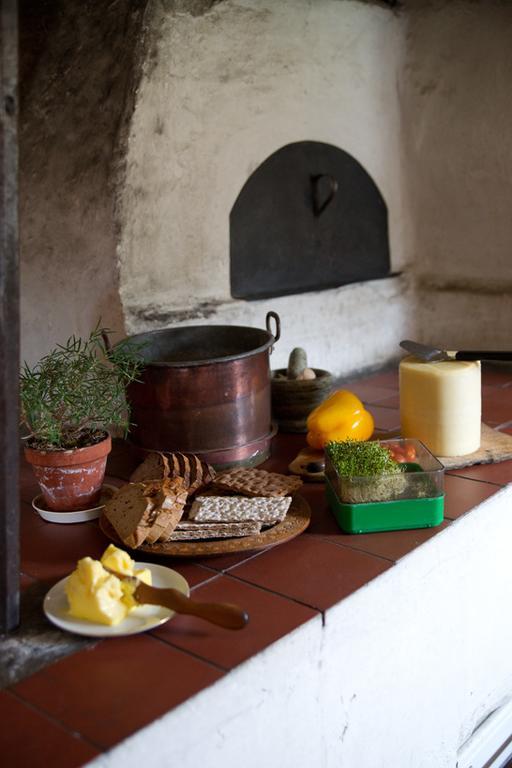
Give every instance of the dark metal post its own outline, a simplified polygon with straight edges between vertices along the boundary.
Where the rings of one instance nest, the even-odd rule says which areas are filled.
[[[19,458],[18,393],[19,353],[19,281],[18,258],[18,146],[17,127],[18,95],[17,91],[18,77],[18,33],[17,0],[0,0],[0,633],[13,629],[19,622],[19,505],[18,494]]]

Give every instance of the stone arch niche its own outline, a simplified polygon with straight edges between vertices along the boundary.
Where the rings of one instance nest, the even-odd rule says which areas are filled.
[[[351,283],[390,276],[390,265],[387,206],[376,184],[361,164],[347,152],[330,144],[311,141],[303,141],[286,145],[271,155],[254,171],[241,190],[230,213],[230,273],[231,293],[234,298],[257,299],[327,289]]]

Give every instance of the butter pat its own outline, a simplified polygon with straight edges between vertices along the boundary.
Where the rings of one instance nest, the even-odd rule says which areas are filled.
[[[105,570],[105,566],[125,575],[135,576],[149,585],[152,583],[151,571],[147,568],[135,570],[135,563],[127,553],[111,544],[103,554],[100,562],[89,557],[82,558],[66,582],[65,589],[69,604],[69,613],[74,617],[112,626],[120,623],[137,604],[133,597],[134,587]]]
[[[69,612],[71,616],[97,623],[115,625],[121,622],[127,615],[129,608],[123,600],[124,592],[119,579],[106,571],[100,562],[86,556],[79,561],[75,570],[66,581],[65,589],[69,604]]]
[[[481,370],[479,361],[474,362],[458,361],[424,362],[412,357],[407,357],[401,361],[399,368],[401,437],[413,437],[422,441],[432,453],[438,456],[460,456],[474,452],[480,447],[481,433]]]
[[[135,563],[131,557],[124,551],[112,544],[110,544],[101,557],[101,563],[106,567],[116,571],[125,575],[133,575]]]

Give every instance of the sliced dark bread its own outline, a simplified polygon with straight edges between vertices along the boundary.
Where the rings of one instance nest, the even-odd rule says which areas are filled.
[[[137,548],[145,541],[149,528],[151,516],[154,506],[151,499],[146,496],[143,484],[128,484],[121,487],[105,505],[103,513],[115,530],[120,539],[130,548]]]
[[[164,513],[167,520],[167,524],[158,537],[158,541],[163,542],[168,541],[170,536],[182,518],[185,506],[188,496],[188,490],[184,487],[182,478],[175,478],[170,482],[175,483],[174,501],[171,508],[165,510]]]
[[[159,482],[144,483],[147,495],[154,503],[154,508],[150,517],[150,524],[145,543],[153,544],[168,530],[172,530],[181,518],[187,495],[182,478],[167,479]]]
[[[130,477],[130,482],[132,483],[166,479],[170,475],[169,460],[165,454],[160,452],[150,452],[144,460],[134,471]]]
[[[194,454],[187,454],[179,452],[167,453],[169,461],[170,471],[170,477],[182,477],[188,490],[190,497],[200,489],[204,488],[212,482],[216,474],[214,468]]]

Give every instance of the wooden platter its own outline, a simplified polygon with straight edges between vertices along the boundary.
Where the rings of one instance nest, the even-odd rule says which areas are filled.
[[[308,527],[311,516],[311,509],[308,503],[300,494],[295,494],[284,521],[264,530],[258,534],[244,537],[224,539],[167,542],[140,546],[134,551],[170,557],[199,557],[256,551],[288,541],[296,537]],[[100,530],[115,544],[126,547],[120,539],[106,518],[102,515],[99,520]]]
[[[481,424],[481,444],[479,449],[473,453],[457,457],[448,457],[436,456],[447,470],[462,468],[478,464],[497,463],[512,459],[512,436],[504,432],[501,432],[483,423]]]

